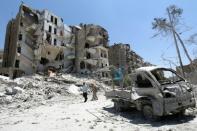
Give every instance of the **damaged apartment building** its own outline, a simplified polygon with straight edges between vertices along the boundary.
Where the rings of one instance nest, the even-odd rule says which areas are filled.
[[[109,71],[108,52],[108,32],[102,27],[98,25],[88,24],[81,24],[78,26],[73,26],[72,29],[74,35],[75,33],[75,71],[82,74],[93,74],[97,76],[99,78],[106,78],[106,80],[109,76]]]
[[[114,45],[110,46],[109,51],[109,64],[115,66],[119,66],[123,68],[127,73],[131,73],[134,69],[144,66],[150,66],[151,64],[147,62],[144,62],[142,57],[138,55],[135,51],[131,50],[130,45],[131,44],[115,43]]]
[[[97,25],[89,24],[81,24],[78,26],[68,26],[63,23],[63,19],[54,14],[47,10],[42,11],[33,9],[23,4],[19,7],[19,11],[15,19],[10,20],[7,25],[4,49],[3,61],[1,71],[0,69],[1,74],[8,75],[11,77],[15,77],[24,74],[28,75],[37,72],[41,72],[45,71],[49,68],[62,69],[65,71],[67,69],[77,73],[86,74],[90,74],[104,79],[109,77],[108,47],[108,32],[102,27]]]
[[[62,18],[54,14],[47,10],[42,10],[42,11],[33,9],[23,4],[19,7],[19,11],[14,19],[10,20],[7,25],[3,57],[2,68],[0,69],[0,73],[4,75],[8,75],[13,78],[24,74],[27,75],[38,72],[42,72],[47,71],[50,67],[56,70],[61,69],[65,72],[70,71],[99,78],[104,81],[110,82],[110,74],[109,65],[117,66],[117,64],[126,69],[129,74],[135,69],[142,66],[151,65],[143,61],[143,58],[130,49],[130,45],[121,43],[115,44],[109,47],[109,36],[107,30],[102,27],[98,25],[90,24],[81,24],[77,26],[69,26],[65,25]]]
[[[67,68],[73,64],[75,56],[74,39],[71,28],[63,23],[63,19],[46,10],[41,11],[32,9],[26,5],[22,4],[19,9],[19,11],[15,19],[10,20],[7,25],[6,35],[5,40],[3,60],[2,66],[1,73],[9,76],[14,77],[18,76],[22,74],[30,74],[41,71],[45,71],[49,67],[53,67],[57,69],[63,68]]]

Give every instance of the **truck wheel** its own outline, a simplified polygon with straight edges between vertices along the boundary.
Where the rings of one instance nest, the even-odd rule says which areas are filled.
[[[183,109],[181,110],[177,113],[175,113],[179,116],[184,116],[186,111],[187,110]]]
[[[158,118],[158,116],[155,116],[153,112],[152,106],[148,105],[144,105],[142,109],[142,112],[145,119],[151,121],[156,121]]]
[[[116,112],[121,112],[122,110],[122,109],[118,102],[114,102],[114,108]]]

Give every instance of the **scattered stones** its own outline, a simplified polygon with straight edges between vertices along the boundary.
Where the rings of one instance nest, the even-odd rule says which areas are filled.
[[[79,120],[77,119],[75,119],[75,122],[79,122]]]
[[[96,121],[93,126],[96,126],[97,125]]]
[[[30,124],[40,124],[37,122],[33,122]]]
[[[61,118],[61,120],[65,120],[67,118]]]
[[[13,123],[15,125],[20,123],[24,121],[20,120]]]
[[[72,119],[70,117],[66,117],[66,119]]]
[[[4,97],[5,95],[5,93],[0,92],[0,97]]]
[[[51,94],[46,98],[49,99],[50,99],[54,97],[55,96]]]
[[[16,109],[17,108],[20,108],[21,106],[22,105],[17,105]]]
[[[94,127],[92,126],[90,126],[89,129],[94,129]]]
[[[16,93],[24,93],[24,90],[22,88],[18,87],[15,87],[12,89],[16,91]]]
[[[6,95],[14,95],[18,92],[17,91],[10,87],[8,87],[4,90],[6,91]]]
[[[100,119],[97,119],[93,121],[97,122],[102,122],[102,120]]]
[[[41,104],[42,105],[46,105],[46,101],[42,101]]]
[[[5,103],[8,104],[12,103],[12,96],[6,96],[5,99]]]
[[[27,105],[27,107],[26,105],[24,109],[30,109],[31,107],[31,105]]]

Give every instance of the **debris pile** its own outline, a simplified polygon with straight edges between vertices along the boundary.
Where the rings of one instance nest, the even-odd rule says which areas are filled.
[[[95,83],[95,85],[100,89],[104,89],[108,87],[104,84],[95,80],[70,74],[64,74],[62,75],[60,74],[54,77],[49,77],[37,74],[33,74],[35,75],[22,77],[12,80],[7,77],[1,76],[0,77],[0,82],[1,86],[0,91],[0,104],[2,105],[6,105],[12,103],[29,103],[33,102],[36,103],[41,103],[54,97],[72,95],[79,95],[80,93],[80,87],[84,81],[88,84]]]

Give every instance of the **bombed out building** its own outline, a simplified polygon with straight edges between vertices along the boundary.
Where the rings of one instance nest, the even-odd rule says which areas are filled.
[[[71,32],[71,28],[63,24],[63,19],[50,12],[46,10],[41,11],[32,9],[26,5],[22,4],[19,9],[19,11],[15,19],[10,20],[7,25],[6,35],[5,40],[3,60],[1,72],[5,74],[7,72],[9,76],[13,76],[13,77],[17,76],[21,74],[31,74],[35,72],[42,71],[46,70],[50,65],[56,68],[61,68],[70,66],[73,62],[72,58],[74,54],[74,42],[73,36]]]
[[[85,74],[94,74],[99,77],[109,77],[109,72],[108,65],[109,67],[108,56],[108,34],[106,30],[102,27],[97,25],[89,24],[81,24],[78,26],[69,26],[65,25],[62,18],[58,16],[47,10],[42,10],[42,11],[33,9],[23,4],[22,4],[16,17],[8,22],[7,27],[5,40],[3,60],[2,67],[4,67],[0,69],[1,74],[8,75],[11,77],[15,77],[24,74],[31,74],[37,72],[41,72],[45,71],[50,67],[57,69],[70,69],[74,72]]]
[[[130,46],[129,44],[115,43],[113,44],[115,45],[110,46],[109,51],[109,61],[110,65],[118,66],[123,67],[128,67],[129,62],[129,58]]]
[[[78,26],[72,26],[72,30],[75,35],[75,70],[77,73],[86,74],[93,74],[103,78],[106,77],[106,78],[109,77],[109,71],[108,52],[108,32],[102,27],[98,25],[88,24],[81,24]]]
[[[131,49],[130,44],[118,43],[114,43],[114,45],[110,46],[109,51],[109,64],[114,66],[118,66],[117,65],[123,68],[124,68],[124,69],[127,73],[131,73],[134,70],[140,67],[145,66],[149,66],[153,65],[147,62],[144,62],[143,58],[134,51]]]
[[[65,71],[74,72],[87,75],[95,76],[105,81],[110,81],[110,74],[109,65],[117,66],[117,64],[126,69],[129,74],[135,69],[142,66],[147,66],[147,63],[143,61],[143,58],[141,57],[131,49],[129,44],[117,43],[109,47],[109,36],[107,30],[102,27],[98,25],[90,24],[81,24],[73,26],[69,26],[65,25],[62,18],[47,10],[36,10],[31,8],[26,5],[22,4],[19,9],[19,11],[14,19],[10,20],[7,25],[2,66],[0,69],[0,74],[7,75],[13,78],[24,74],[28,75],[33,73],[40,72],[44,72],[50,68],[61,69]]]

